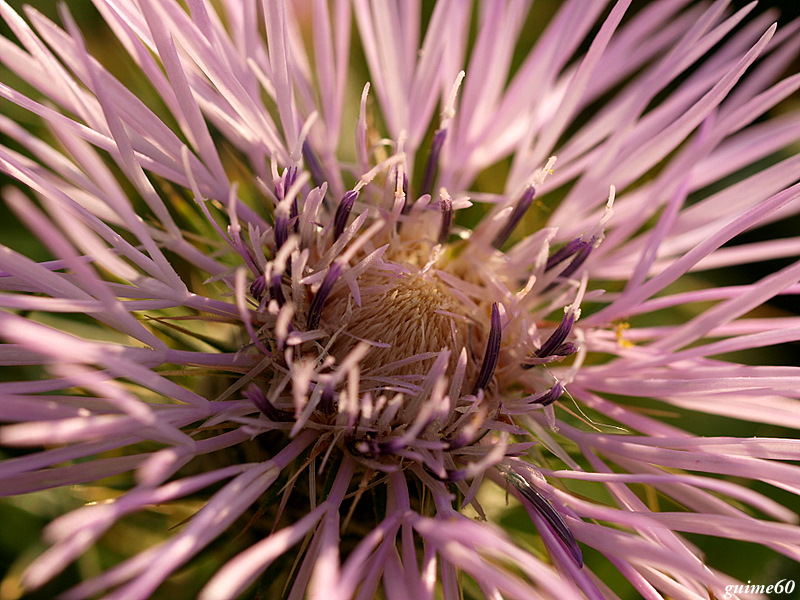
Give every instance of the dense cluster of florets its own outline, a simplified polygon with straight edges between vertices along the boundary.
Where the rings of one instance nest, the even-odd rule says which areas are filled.
[[[491,226],[452,236],[454,201],[443,187],[437,200],[424,193],[415,202],[409,199],[404,157],[400,153],[379,164],[336,203],[327,194],[327,182],[311,191],[303,203],[298,201],[298,169],[288,169],[275,182],[275,226],[258,239],[254,248],[237,238],[233,243],[253,272],[249,289],[253,299],[252,345],[268,358],[248,396],[269,421],[292,422],[292,436],[308,426],[325,435],[332,434],[340,446],[368,466],[392,472],[406,461],[417,461],[439,480],[461,480],[499,462],[506,455],[508,434],[525,434],[513,421],[512,414],[546,408],[563,393],[564,383],[546,372],[523,372],[576,353],[573,330],[584,285],[574,277],[600,237],[602,223],[589,243],[579,238],[549,256],[547,239],[530,254],[529,262],[508,270],[509,258],[500,250],[534,199],[535,187],[531,184],[516,202],[499,208]],[[572,300],[561,322],[553,327],[531,315],[549,313],[568,296]],[[429,187],[438,152],[433,146],[423,187]],[[434,140],[444,141],[446,130],[439,130]],[[535,177],[540,184],[552,165]],[[455,205],[470,206],[463,197]]]
[[[800,47],[796,24],[777,32],[767,17],[738,27],[752,6],[729,15],[724,0],[705,6],[662,0],[627,15],[629,2],[566,1],[536,43],[524,35],[528,2],[438,0],[429,10],[414,0],[219,0],[92,0],[148,89],[135,94],[95,58],[64,4],[60,27],[32,9],[24,20],[0,0],[0,12],[17,40],[0,39],[0,59],[47,102],[0,83],[0,98],[42,118],[50,130],[43,138],[1,115],[0,169],[29,191],[4,190],[4,200],[50,257],[42,262],[0,246],[0,361],[11,374],[0,382],[0,444],[16,448],[0,465],[0,496],[67,488],[87,504],[55,518],[44,532],[50,545],[13,583],[30,590],[46,585],[95,545],[118,540],[116,525],[143,511],[183,510],[138,552],[70,587],[63,599],[147,600],[183,568],[203,571],[179,579],[203,600],[232,600],[254,583],[261,597],[374,598],[613,598],[592,563],[611,567],[647,599],[719,596],[731,590],[731,577],[708,566],[684,532],[752,541],[772,553],[800,559],[800,534],[794,511],[726,476],[771,483],[789,493],[800,491],[798,440],[696,436],[679,427],[676,412],[728,417],[800,430],[800,368],[740,364],[722,359],[726,353],[800,340],[799,317],[756,318],[750,313],[775,295],[800,293],[800,262],[754,283],[687,291],[671,287],[690,272],[800,254],[797,238],[726,248],[739,233],[800,212],[797,156],[749,176],[738,169],[774,156],[800,138],[797,113],[749,126],[800,88],[800,76],[776,80]],[[500,530],[497,516],[524,513],[523,528]],[[349,64],[354,42],[364,54],[369,77]],[[214,573],[192,561],[208,548]],[[581,545],[595,549],[585,564]]]

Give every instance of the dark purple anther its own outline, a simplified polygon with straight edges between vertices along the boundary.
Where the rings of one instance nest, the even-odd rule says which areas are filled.
[[[577,238],[570,241],[554,253],[549,257],[545,267],[545,271],[548,271],[571,256],[578,252],[589,243],[579,238]]]
[[[487,345],[480,371],[472,393],[474,396],[478,391],[487,387],[493,375],[498,362],[501,343],[501,325],[499,311],[497,303],[493,303],[492,307],[491,322]]]
[[[294,184],[298,171],[297,167],[293,166],[288,168],[284,176],[283,193],[284,198],[288,193],[289,188]]]
[[[548,406],[552,404],[562,396],[564,392],[564,386],[559,382],[554,385],[554,386],[538,395],[528,402],[528,404],[534,404],[542,406]]]
[[[592,243],[585,243],[585,245],[580,248],[573,259],[559,275],[559,277],[564,278],[571,276],[584,263],[591,253],[594,247]]]
[[[447,195],[440,196],[440,205],[442,217],[441,225],[438,238],[438,243],[442,244],[446,243],[450,235],[451,227],[452,229],[453,218],[452,199]]]
[[[275,221],[274,230],[275,243],[276,247],[276,252],[281,248],[288,238],[288,233],[289,219],[284,216],[277,216]]]
[[[276,408],[269,400],[260,388],[255,385],[251,385],[244,393],[245,398],[252,402],[260,412],[266,416],[270,420],[276,422],[285,422],[294,420],[292,415],[288,412]]]
[[[534,354],[537,357],[542,358],[554,355],[559,350],[574,326],[575,320],[575,316],[573,310],[568,310],[557,328]]]
[[[305,163],[308,170],[316,186],[321,186],[327,179],[322,168],[308,142],[304,141],[302,150]]]
[[[446,483],[450,483],[462,481],[468,476],[468,472],[466,469],[444,470],[444,474],[442,475],[435,472],[429,468],[425,470],[438,480]]]
[[[505,225],[497,235],[492,243],[494,247],[499,249],[507,240],[532,203],[535,196],[536,191],[533,186],[529,186],[524,192],[511,214]]]
[[[569,277],[579,269],[589,256],[595,247],[596,238],[592,238],[592,240],[587,242],[579,239],[573,240],[551,256],[546,265],[545,270],[549,270],[571,256],[575,256],[572,260],[558,275],[558,279],[564,279]],[[554,281],[547,286],[542,292],[546,292],[556,287],[558,281]]]
[[[552,356],[560,356],[565,357],[575,353],[578,351],[578,347],[574,343],[570,342],[566,342],[557,348],[552,354]]]
[[[262,274],[254,279],[250,286],[250,292],[252,296],[258,300],[261,300],[267,288],[267,284],[266,277]]]
[[[354,190],[349,190],[344,195],[337,208],[334,218],[334,240],[337,240],[342,234],[346,228],[349,215],[356,199],[358,198],[359,192]]]
[[[523,497],[531,506],[548,524],[564,544],[579,567],[583,566],[582,553],[572,533],[560,514],[545,497],[540,494],[527,480],[515,472],[507,469],[501,469],[502,474],[506,480],[518,490]]]
[[[327,298],[330,294],[334,285],[341,275],[343,270],[341,264],[337,263],[332,263],[311,303],[307,319],[307,330],[312,330],[317,329],[320,321],[324,304]]]
[[[299,219],[297,218],[299,214],[298,200],[296,196],[292,203],[290,213],[291,217],[294,221],[294,229],[295,233],[299,233]]]
[[[283,292],[281,284],[282,277],[280,273],[276,272],[272,274],[270,281],[270,292],[273,299],[275,299],[279,306],[283,306],[286,301]]]
[[[434,181],[438,170],[439,158],[447,133],[447,129],[439,129],[434,134],[421,189],[421,195],[430,194],[432,190]]]
[[[297,167],[291,167],[285,172],[282,190],[281,201],[288,193],[289,189],[296,179],[297,171]],[[299,230],[299,220],[297,219],[299,212],[298,198],[295,195],[290,208],[290,219],[294,221],[294,230],[297,234]]]

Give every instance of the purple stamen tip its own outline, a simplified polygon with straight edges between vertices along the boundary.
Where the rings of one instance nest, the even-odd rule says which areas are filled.
[[[289,220],[287,217],[282,216],[278,216],[275,221],[274,232],[276,251],[282,247],[288,238]]]
[[[267,288],[267,281],[265,275],[260,275],[254,279],[250,286],[250,292],[253,297],[259,300],[262,298]]]
[[[320,321],[324,304],[331,292],[335,283],[341,275],[343,270],[342,265],[338,263],[333,263],[330,267],[320,287],[312,300],[307,319],[307,330],[312,330],[317,329]]]
[[[426,472],[437,480],[443,482],[448,483],[461,481],[467,477],[468,473],[465,469],[457,469],[453,470],[443,469],[437,469],[430,465],[423,463],[423,467]]]
[[[571,262],[559,275],[559,277],[564,278],[569,277],[579,269],[589,256],[594,248],[593,243],[589,242],[584,242],[584,245],[580,248]]]
[[[442,216],[441,226],[438,238],[438,243],[442,244],[446,243],[449,237],[453,221],[452,199],[446,195],[440,198],[440,205]]]
[[[486,388],[490,381],[493,375],[498,362],[501,343],[501,325],[499,311],[497,303],[493,303],[492,308],[490,332],[488,337],[486,350],[480,371],[472,393],[477,394],[479,390]]]
[[[421,189],[421,195],[430,194],[433,186],[438,169],[439,159],[442,148],[447,135],[447,129],[439,129],[434,134],[432,142],[430,154],[428,159]]]
[[[298,200],[296,196],[292,203],[290,210],[290,214],[291,218],[294,222],[293,228],[296,234],[299,232],[299,219],[297,218],[299,214]]]
[[[270,280],[270,292],[273,298],[275,299],[279,306],[283,306],[286,302],[285,297],[283,293],[281,282],[282,276],[278,273],[273,273]]]
[[[578,349],[577,345],[571,342],[566,342],[557,348],[552,354],[554,356],[560,356],[565,357],[570,355],[576,353]]]
[[[468,474],[467,470],[463,469],[458,469],[454,470],[445,470],[445,477],[439,477],[440,480],[448,483],[452,482],[456,482],[464,480]]]
[[[545,267],[545,271],[549,271],[554,267],[579,251],[589,243],[579,238],[577,238],[570,241],[550,256]]]
[[[542,516],[547,523],[561,540],[579,567],[583,567],[583,560],[582,553],[570,529],[560,514],[545,497],[540,494],[525,478],[512,471],[504,469],[500,471],[507,481],[514,486],[537,513]]]
[[[550,257],[546,266],[546,270],[551,268],[566,259],[571,255],[575,255],[572,260],[557,277],[557,280],[551,283],[545,288],[544,293],[556,287],[558,279],[566,279],[576,272],[589,256],[595,247],[596,238],[592,238],[592,240],[588,242],[581,240],[574,240]]]
[[[544,407],[552,404],[561,397],[564,392],[563,384],[559,382],[552,387],[541,394],[529,402],[529,404],[536,404]]]
[[[255,385],[252,385],[244,392],[244,396],[256,406],[256,408],[270,420],[276,422],[283,422],[292,421],[294,417],[289,413],[279,409],[274,406],[259,387]]]
[[[358,198],[359,192],[354,190],[349,190],[344,195],[337,208],[334,218],[334,240],[338,239],[342,234],[346,227],[349,215],[356,199]]]
[[[492,244],[495,248],[499,248],[505,243],[532,203],[535,196],[536,191],[533,186],[529,186],[524,192],[511,214],[507,222],[495,238]]]
[[[315,155],[308,142],[304,141],[302,150],[304,159],[306,166],[310,173],[313,181],[318,186],[322,185],[327,179],[321,165]]]
[[[297,167],[290,167],[285,174],[283,186],[283,197],[286,197],[289,189],[295,180],[297,173]],[[290,209],[290,217],[294,222],[294,230],[296,234],[299,230],[299,221],[297,218],[299,214],[299,205],[297,196],[294,197]]]
[[[285,197],[289,189],[296,179],[298,171],[297,167],[293,166],[288,169],[285,175],[283,189]]]
[[[556,329],[535,353],[535,356],[541,358],[551,356],[558,353],[571,331],[575,321],[575,316],[573,310],[568,310],[562,321]]]

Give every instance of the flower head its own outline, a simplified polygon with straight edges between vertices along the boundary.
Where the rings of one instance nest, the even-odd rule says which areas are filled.
[[[629,3],[565,1],[532,48],[525,48],[527,3],[438,1],[423,19],[419,2],[247,1],[93,0],[144,84],[140,89],[112,75],[64,6],[59,26],[31,8],[24,20],[0,0],[0,12],[18,41],[0,40],[0,57],[36,94],[0,84],[0,97],[42,118],[49,132],[36,135],[5,116],[0,123],[10,143],[0,147],[0,168],[27,189],[6,188],[4,200],[50,256],[40,261],[4,245],[0,250],[1,361],[11,369],[0,385],[0,444],[20,450],[0,464],[0,491],[9,496],[133,475],[111,494],[55,518],[44,531],[50,547],[25,567],[23,587],[41,587],[135,513],[191,505],[162,538],[64,592],[62,598],[146,599],[204,552],[216,561],[198,593],[205,600],[239,597],[247,588],[269,597],[388,598],[612,598],[596,566],[609,563],[644,598],[722,597],[737,576],[710,566],[684,533],[748,540],[798,560],[800,536],[793,512],[766,495],[721,476],[760,481],[798,493],[800,442],[781,438],[698,437],[664,409],[798,428],[798,367],[737,364],[721,355],[799,340],[797,316],[763,318],[752,312],[775,296],[800,291],[797,261],[753,283],[684,289],[692,273],[798,254],[797,238],[727,246],[739,234],[800,211],[797,156],[782,155],[752,175],[740,169],[776,155],[800,139],[798,113],[758,120],[800,87],[800,77],[778,78],[800,47],[794,24],[781,29],[718,2],[706,6],[663,0],[626,16]],[[503,530],[486,501],[492,489],[513,496],[529,517],[535,543]],[[368,76],[351,66],[353,39],[367,60]]]

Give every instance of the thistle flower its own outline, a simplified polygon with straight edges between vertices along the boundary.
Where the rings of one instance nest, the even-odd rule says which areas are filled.
[[[528,2],[437,2],[428,15],[416,1],[245,2],[94,0],[95,6],[134,65],[141,87],[123,81],[86,48],[88,40],[63,5],[59,25],[29,8],[26,21],[0,0],[0,11],[17,41],[0,40],[0,59],[35,93],[0,85],[3,100],[41,118],[48,130],[36,133],[1,115],[0,169],[20,183],[2,192],[8,206],[49,256],[43,260],[6,246],[0,248],[1,362],[10,368],[0,384],[0,443],[10,450],[0,468],[0,493],[17,496],[70,486],[85,505],[55,518],[44,531],[49,547],[27,564],[20,584],[27,590],[41,587],[136,515],[163,511],[172,518],[160,537],[111,565],[102,565],[60,598],[144,599],[157,595],[189,565],[202,576],[200,598],[268,597],[369,598],[614,598],[621,578],[643,598],[725,598],[739,575],[709,564],[688,534],[749,541],[796,561],[800,558],[800,531],[793,510],[748,485],[757,480],[794,496],[800,492],[799,441],[773,437],[696,436],[696,414],[799,429],[799,367],[738,364],[724,355],[798,341],[800,319],[756,312],[773,297],[800,292],[800,261],[743,285],[699,285],[693,273],[798,255],[798,237],[729,245],[740,234],[798,213],[798,158],[784,151],[800,139],[800,112],[761,119],[800,87],[799,77],[779,78],[800,48],[797,23],[776,30],[770,14],[662,0],[626,16],[629,3],[565,1],[530,49]],[[528,514],[527,534],[503,530],[492,490]],[[351,65],[353,39],[366,60],[368,75]]]

